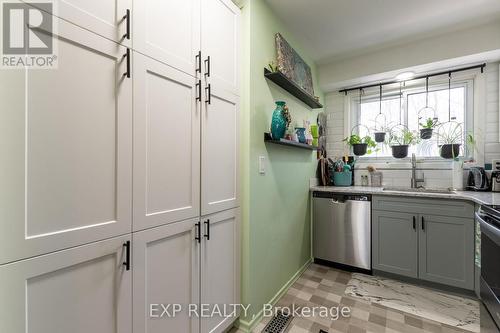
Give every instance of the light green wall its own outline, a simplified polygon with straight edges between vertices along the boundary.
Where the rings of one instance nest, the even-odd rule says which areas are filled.
[[[323,96],[319,90],[315,66],[307,56],[307,52],[299,46],[263,0],[252,0],[245,3],[242,10],[243,33],[242,104],[242,249],[242,303],[252,304],[248,318],[242,318],[243,327],[252,322],[252,317],[262,309],[262,305],[270,301],[310,258],[310,224],[309,179],[314,176],[316,165],[316,153],[309,151],[263,143],[263,133],[269,130],[275,100],[283,100],[287,102],[292,116],[292,124],[296,121],[301,126],[304,119],[315,123],[318,110],[312,110],[280,88],[264,78],[263,70],[269,61],[276,58],[274,38],[276,32],[280,32],[311,67],[313,74],[315,93],[323,100]],[[260,175],[258,171],[258,156],[266,156],[266,175]]]

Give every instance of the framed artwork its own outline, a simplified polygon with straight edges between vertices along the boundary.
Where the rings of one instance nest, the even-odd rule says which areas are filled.
[[[283,37],[280,33],[276,33],[275,40],[277,55],[277,62],[278,70],[295,83],[302,88],[312,96],[314,96],[314,92],[311,71],[310,67],[290,45]]]

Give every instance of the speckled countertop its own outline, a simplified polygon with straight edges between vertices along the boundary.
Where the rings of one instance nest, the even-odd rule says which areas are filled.
[[[359,194],[385,195],[396,196],[418,197],[447,199],[464,200],[471,201],[479,204],[488,205],[500,205],[500,192],[484,192],[462,191],[456,191],[448,193],[415,192],[391,190],[385,190],[381,187],[355,186],[346,187],[324,186],[313,186],[309,189],[313,191],[334,192],[338,193]]]

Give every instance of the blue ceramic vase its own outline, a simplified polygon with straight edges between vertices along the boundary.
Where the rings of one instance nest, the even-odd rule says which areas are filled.
[[[276,107],[272,115],[271,130],[272,140],[279,140],[284,137],[287,127],[287,123],[285,118],[283,114],[286,102],[282,101],[276,101]]]
[[[296,127],[295,129],[298,139],[299,142],[302,143],[306,143],[307,139],[305,134],[306,128],[300,128]]]

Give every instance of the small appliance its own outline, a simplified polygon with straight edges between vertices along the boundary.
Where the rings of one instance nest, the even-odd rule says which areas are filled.
[[[491,174],[491,187],[493,192],[500,192],[500,171],[493,171]]]
[[[489,184],[485,169],[481,167],[471,167],[469,172],[468,179],[468,183],[466,188],[467,190],[476,191],[488,191],[489,189]]]

